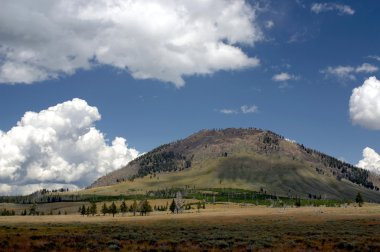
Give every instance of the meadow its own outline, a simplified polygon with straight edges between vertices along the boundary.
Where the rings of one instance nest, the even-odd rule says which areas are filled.
[[[118,215],[114,217],[108,215],[88,216],[82,216],[78,214],[34,216],[12,216],[0,217],[0,251],[141,251],[270,251],[331,250],[338,251],[380,251],[380,206],[375,204],[366,204],[363,208],[352,205],[344,207],[327,207],[275,208],[264,206],[243,205],[234,203],[209,204],[199,212],[194,209],[186,211],[181,214],[172,214],[168,212],[154,212],[147,216]]]

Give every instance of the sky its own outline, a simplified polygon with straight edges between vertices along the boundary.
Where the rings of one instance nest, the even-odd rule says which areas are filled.
[[[138,156],[160,145],[183,138],[202,129],[237,127],[254,127],[270,130],[310,147],[371,171],[380,173],[380,43],[379,22],[380,2],[371,0],[321,1],[291,0],[194,0],[190,1],[168,0],[123,1],[119,0],[63,0],[51,1],[3,0],[0,12],[0,195],[26,194],[41,188],[83,188],[99,177],[121,167]]]

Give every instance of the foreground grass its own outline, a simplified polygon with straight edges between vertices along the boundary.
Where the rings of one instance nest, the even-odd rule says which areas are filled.
[[[218,207],[199,213],[188,213],[180,215],[164,214],[145,217],[120,217],[115,218],[99,216],[93,217],[67,216],[14,217],[0,218],[0,251],[111,251],[115,250],[130,251],[212,251],[287,250],[297,251],[302,250],[347,250],[376,251],[380,250],[380,206],[375,206],[360,208],[319,208],[277,209],[261,207],[253,207],[241,208],[236,206]]]

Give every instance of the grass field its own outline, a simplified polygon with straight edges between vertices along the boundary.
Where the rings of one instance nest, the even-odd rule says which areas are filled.
[[[375,251],[380,250],[380,205],[367,205],[361,208],[352,206],[336,208],[318,207],[286,208],[270,208],[262,206],[243,206],[236,204],[217,204],[208,206],[199,213],[195,210],[176,215],[165,212],[155,212],[148,216],[98,216],[83,217],[78,215],[44,216],[22,216],[0,217],[0,251],[7,251],[112,251],[116,250],[129,251],[223,251],[276,250],[280,251],[321,250],[342,250]]]

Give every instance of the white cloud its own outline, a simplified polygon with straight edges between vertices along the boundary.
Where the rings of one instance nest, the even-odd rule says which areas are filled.
[[[7,132],[0,132],[0,194],[32,192],[32,189],[64,187],[74,188],[86,186],[102,175],[119,168],[138,156],[139,152],[127,146],[125,139],[117,137],[113,140],[111,145],[107,144],[104,135],[94,127],[94,122],[100,120],[101,116],[96,107],[89,106],[84,100],[74,99],[41,111],[37,113],[33,112],[26,112],[17,125]]]
[[[373,59],[379,61],[380,61],[380,56],[375,55],[371,55],[366,58],[369,58]]]
[[[258,113],[259,111],[258,107],[255,105],[242,105],[239,110],[237,109],[220,109],[219,112],[223,114],[245,114],[254,113]]]
[[[362,65],[357,67],[355,70],[356,72],[363,73],[373,73],[377,71],[378,71],[378,67],[375,66],[371,64],[367,63],[363,63]]]
[[[0,3],[0,83],[31,83],[73,74],[79,69],[90,69],[97,65],[107,65],[127,71],[136,79],[155,79],[173,83],[179,87],[184,85],[184,76],[210,74],[222,70],[235,70],[259,65],[259,59],[247,55],[242,51],[240,44],[252,45],[263,38],[262,32],[256,24],[255,8],[243,0],[200,0],[188,1],[170,0],[164,1],[156,0],[132,1],[114,0],[60,0],[52,1],[36,0],[32,1],[24,0],[17,1],[5,0]]]
[[[333,67],[329,66],[324,70],[321,71],[321,73],[324,73],[326,77],[331,76],[333,76],[339,79],[344,80],[355,80],[356,78],[354,74],[353,73],[355,70],[356,69],[350,66],[341,66]]]
[[[271,20],[269,20],[265,22],[265,28],[270,29],[274,27],[274,22]]]
[[[242,105],[240,109],[243,114],[252,113],[257,113],[258,111],[258,107],[255,105],[250,106],[246,105]]]
[[[351,119],[354,124],[357,124],[369,129],[380,130],[380,81],[375,78],[377,77],[371,77],[364,81],[363,85],[353,89],[349,104],[349,111]]]
[[[363,151],[363,159],[359,161],[360,162],[356,165],[359,167],[367,170],[376,174],[380,175],[380,155],[374,150],[368,147],[366,147]]]
[[[350,7],[351,6],[341,4],[333,3],[313,3],[311,6],[311,11],[317,14],[324,12],[333,11],[337,11],[339,15],[353,15],[355,12],[355,10]]]
[[[235,114],[239,113],[235,110],[231,109],[223,109],[219,110],[220,113],[225,114]]]
[[[298,78],[297,76],[289,74],[290,73],[283,72],[282,73],[274,75],[272,78],[272,80],[279,82],[287,81],[292,80],[297,80]]]
[[[321,70],[321,73],[325,74],[326,77],[331,77],[329,76],[335,77],[343,81],[350,80],[354,81],[356,78],[355,73],[373,73],[377,71],[378,71],[378,67],[368,63],[363,63],[363,64],[356,67],[350,66],[338,66],[334,67],[330,66],[323,70]]]

